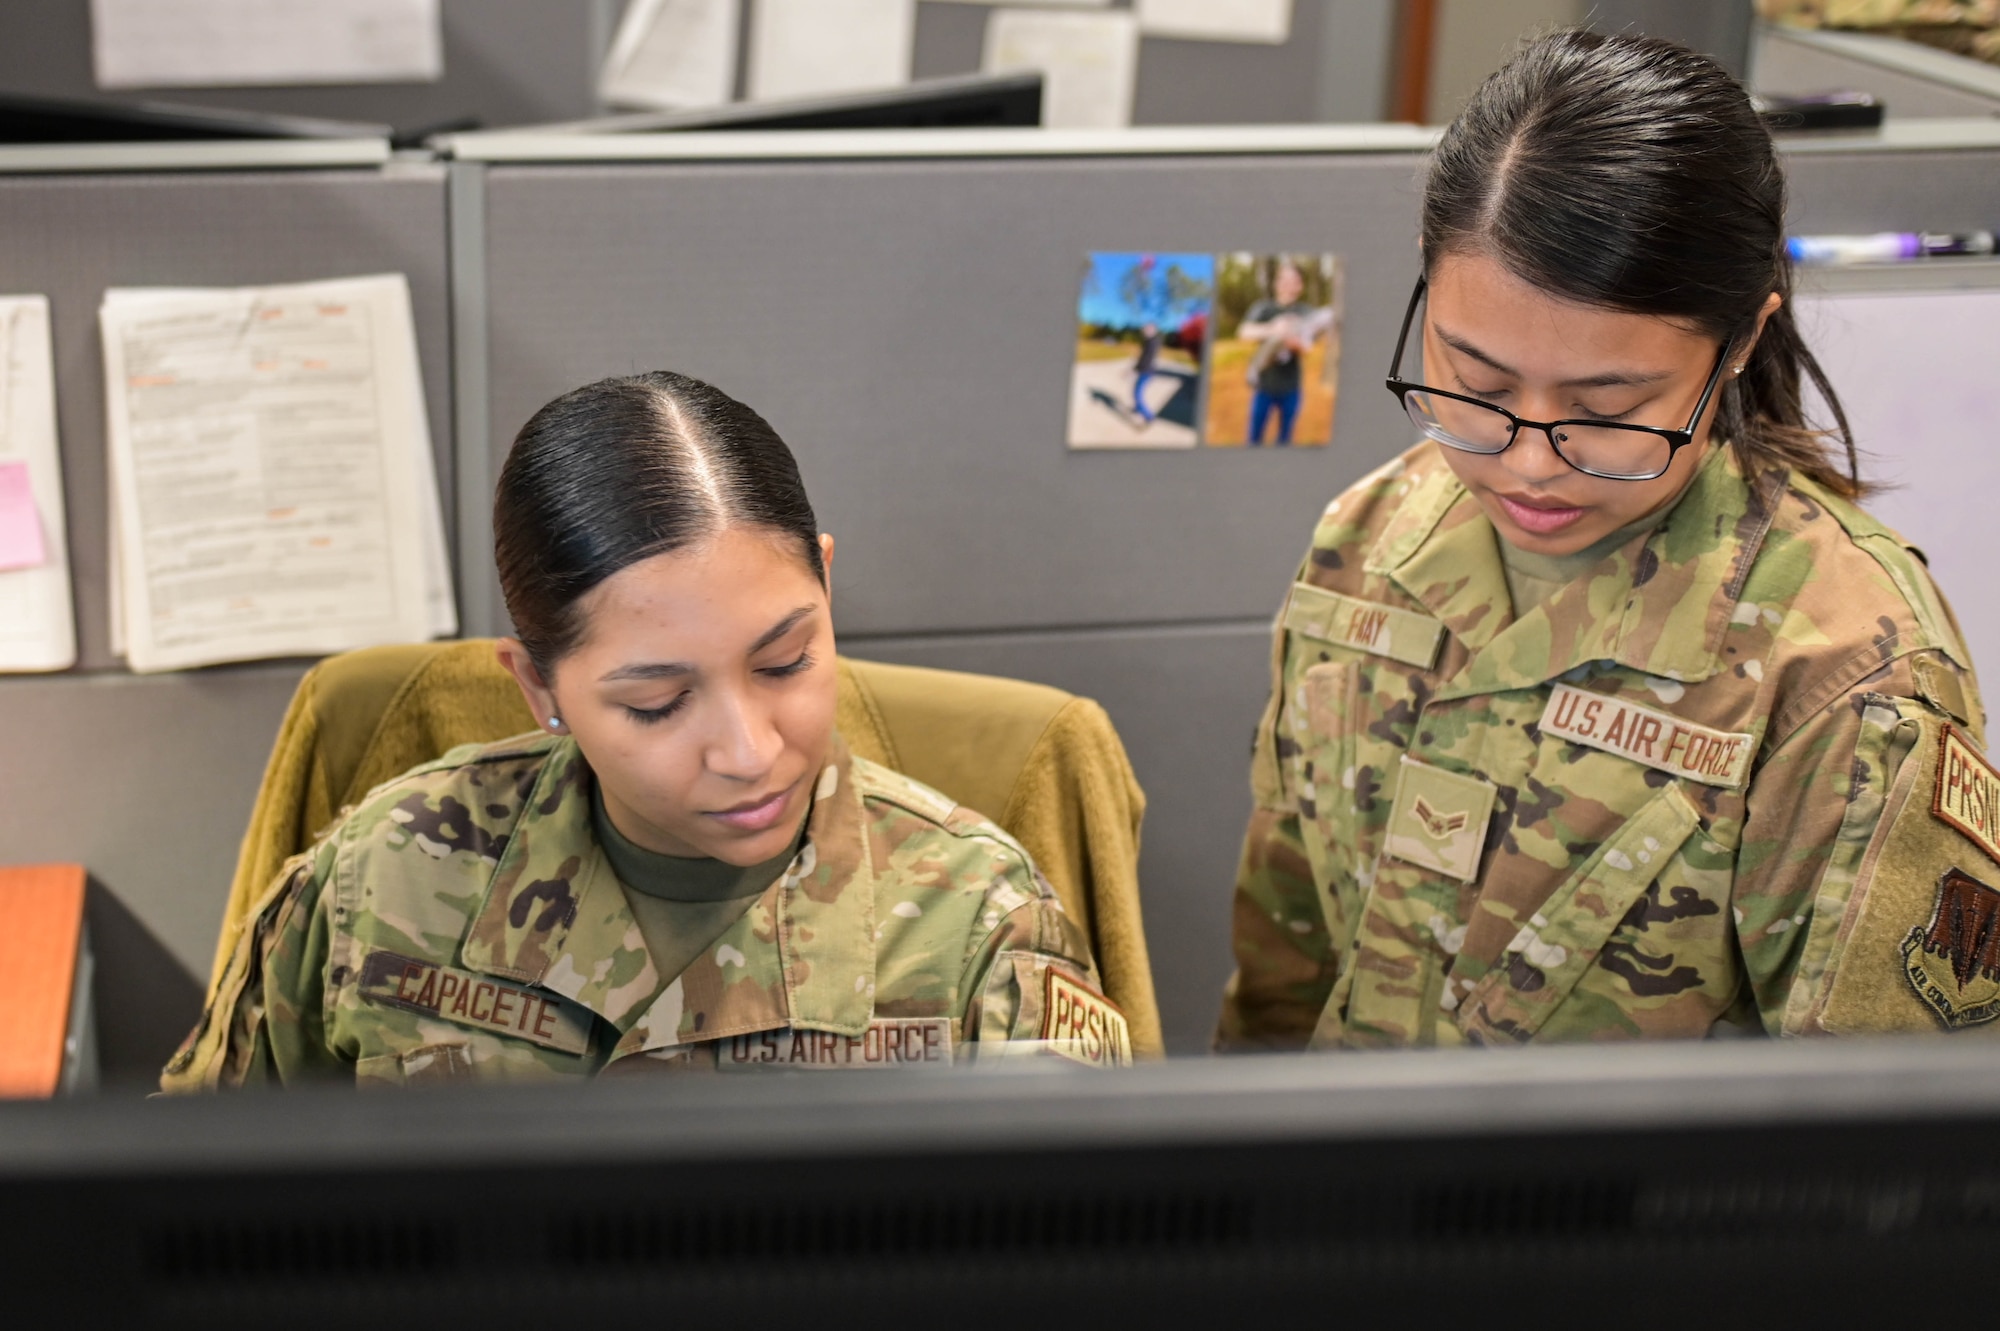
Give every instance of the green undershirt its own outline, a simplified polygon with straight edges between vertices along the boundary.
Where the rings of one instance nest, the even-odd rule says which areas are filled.
[[[745,868],[711,858],[685,858],[666,855],[641,847],[624,836],[612,823],[597,789],[592,791],[592,811],[596,835],[621,885],[655,968],[663,980],[671,980],[734,925],[764,891],[781,876],[796,853],[796,841],[773,859]]]
[[[1543,555],[1518,548],[1495,532],[1515,617],[1520,618],[1549,599],[1635,537],[1660,525],[1667,515],[1663,510],[1656,511],[1606,536],[1583,550],[1564,556]]]

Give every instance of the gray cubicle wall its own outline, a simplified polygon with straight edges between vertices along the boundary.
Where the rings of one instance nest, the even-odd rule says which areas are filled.
[[[158,1065],[195,1016],[240,838],[276,726],[304,664],[280,662],[146,676],[123,672],[109,648],[102,360],[95,314],[106,286],[267,284],[398,270],[409,278],[428,410],[448,512],[452,492],[445,171],[436,164],[288,170],[298,153],[281,146],[208,154],[215,161],[237,158],[230,170],[0,174],[0,292],[44,292],[51,300],[59,423],[80,655],[79,669],[62,675],[0,676],[0,862],[81,861],[92,874],[92,935],[99,954],[97,985],[106,1068],[114,1080]],[[174,160],[176,149],[128,151],[129,164]]]
[[[1244,758],[1266,685],[1267,626],[1323,502],[1407,442],[1408,432],[1379,381],[1413,275],[1421,136],[1382,132],[1049,138],[703,136],[613,149],[549,140],[483,144],[486,161],[456,163],[455,189],[484,205],[456,211],[462,320],[487,351],[460,362],[462,415],[461,482],[485,486],[514,429],[546,398],[598,376],[668,365],[715,381],[761,409],[796,448],[825,525],[840,539],[835,598],[845,652],[1037,679],[1099,698],[1118,724],[1150,799],[1142,872],[1148,929],[1171,1048],[1201,1048],[1226,974],[1229,888],[1247,803]],[[1336,443],[1329,450],[1072,453],[1062,445],[1077,282],[1086,250],[1327,249],[1343,254],[1349,276]],[[1961,225],[2000,213],[2000,126],[1955,123],[1791,151],[1798,227],[1825,231]],[[490,587],[468,594],[468,616],[504,622]],[[552,160],[611,150],[627,161]]]
[[[458,172],[485,171],[484,272],[487,300],[489,447],[496,455],[531,411],[559,391],[602,375],[665,365],[711,379],[760,409],[795,447],[824,525],[837,535],[836,615],[847,653],[1036,679],[1100,698],[1120,728],[1150,799],[1143,882],[1156,970],[1174,1048],[1199,1048],[1223,977],[1231,869],[1247,806],[1243,760],[1265,687],[1268,623],[1324,501],[1402,443],[1378,331],[1399,313],[1415,273],[1413,230],[1422,133],[1328,136],[1357,150],[1283,153],[1255,134],[1228,151],[1067,155],[992,152],[997,140],[954,136],[958,155],[862,159],[459,165]],[[1347,260],[1349,351],[1342,359],[1338,442],[1332,449],[1069,452],[1063,447],[1078,284],[1087,250],[1309,250],[1336,249]]]

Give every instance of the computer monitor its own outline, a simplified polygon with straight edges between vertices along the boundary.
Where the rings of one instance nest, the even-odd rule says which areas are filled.
[[[895,88],[812,98],[740,103],[685,111],[630,113],[548,125],[517,127],[492,132],[609,134],[728,130],[992,128],[1033,128],[1041,124],[1043,78],[1039,71],[1000,75],[970,75],[921,80]]]
[[[339,138],[387,138],[391,130],[385,125],[233,111],[149,102],[132,104],[72,99],[56,99],[0,94],[0,144],[106,143],[260,139]]]
[[[84,1101],[0,1107],[0,1287],[14,1325],[641,1325],[1039,1327],[1606,1325],[1624,1328],[1979,1324],[1991,1306],[1980,1279],[2000,1231],[2000,1060],[1985,1043],[1917,1040],[1891,1044],[1757,1043],[1194,1060],[1107,1074],[1065,1069],[681,1077],[549,1089],[393,1094],[295,1093],[187,1102]]]

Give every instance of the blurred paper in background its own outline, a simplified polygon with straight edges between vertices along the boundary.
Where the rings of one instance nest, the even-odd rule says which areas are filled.
[[[1051,128],[1116,128],[1130,125],[1139,51],[1139,30],[1131,12],[1069,13],[1000,8],[988,17],[981,70],[989,75],[1036,69],[1045,75],[1042,124]]]
[[[1974,664],[1991,680],[2000,668],[2000,590],[1990,576],[1993,547],[1992,495],[2000,492],[2000,454],[1992,446],[1993,422],[2000,419],[2000,380],[1992,372],[1993,349],[2000,344],[2000,289],[1827,292],[1811,290],[1810,279],[1796,300],[1801,330],[1840,397],[1861,454],[1863,477],[1888,487],[1864,500],[1867,510],[1924,549],[1933,576],[1958,615]],[[1831,419],[1814,392],[1808,392],[1808,416],[1819,423]]]
[[[899,86],[910,81],[914,50],[915,0],[758,0],[753,9],[748,76],[748,96],[753,100],[775,100]]]
[[[1149,36],[1198,40],[1231,41],[1283,44],[1289,37],[1292,0],[1135,0],[1140,31]]]
[[[68,564],[62,479],[57,440],[49,307],[45,296],[0,297],[0,465],[8,469],[14,484],[26,483],[26,494],[12,493],[0,505],[0,523],[12,524],[16,555],[32,553],[21,525],[33,520],[40,559],[0,573],[0,671],[64,670],[75,663],[75,637]],[[32,511],[21,512],[24,498]]]
[[[741,0],[632,0],[620,23],[600,79],[599,95],[605,102],[622,106],[667,109],[713,106],[730,102],[734,92]]]
[[[444,72],[439,0],[90,0],[96,86],[107,89],[203,86],[407,82],[435,82]]]

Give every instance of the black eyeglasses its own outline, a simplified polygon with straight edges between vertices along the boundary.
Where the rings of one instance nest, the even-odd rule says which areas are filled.
[[[1577,471],[1605,479],[1640,481],[1654,479],[1666,473],[1676,453],[1693,442],[1693,431],[1715,395],[1734,337],[1725,341],[1686,427],[1679,430],[1588,419],[1542,422],[1527,420],[1487,402],[1404,380],[1400,375],[1401,361],[1414,316],[1426,293],[1426,278],[1418,277],[1396,345],[1387,386],[1425,436],[1451,448],[1482,455],[1500,454],[1513,444],[1522,428],[1543,430],[1556,454]]]

